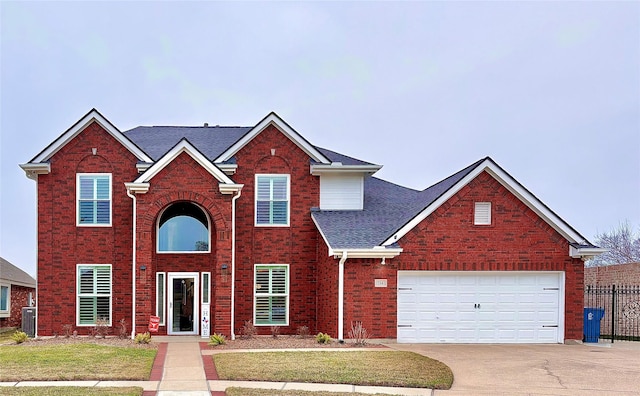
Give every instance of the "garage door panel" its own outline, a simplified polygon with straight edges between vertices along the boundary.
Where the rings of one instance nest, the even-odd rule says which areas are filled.
[[[398,277],[398,342],[467,342],[471,343],[486,342],[523,343],[558,342],[562,339],[557,327],[541,327],[546,326],[557,326],[560,319],[560,283],[562,278],[560,273],[543,273],[517,272],[513,273],[483,272],[450,273],[422,271],[400,271]],[[400,290],[407,285],[414,285],[410,291]]]

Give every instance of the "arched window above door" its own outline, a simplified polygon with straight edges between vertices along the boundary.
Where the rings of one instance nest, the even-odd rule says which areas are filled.
[[[210,234],[209,219],[203,210],[198,206],[189,202],[179,202],[171,205],[161,214],[158,224],[157,252],[210,252]]]

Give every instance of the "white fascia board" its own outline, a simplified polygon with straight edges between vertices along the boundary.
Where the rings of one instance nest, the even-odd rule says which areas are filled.
[[[20,164],[19,166],[23,169],[25,173],[28,178],[33,180],[37,180],[37,176],[41,174],[49,174],[51,170],[51,165],[47,162],[45,163],[32,163]]]
[[[192,145],[185,139],[183,139],[161,158],[157,161],[144,173],[137,178],[133,183],[147,183],[158,173],[182,153],[186,153],[190,156],[219,181],[225,184],[235,184],[230,178],[210,161]]]
[[[138,147],[121,132],[109,121],[96,110],[93,109],[73,125],[33,159],[30,163],[40,163],[48,160],[57,152],[74,138],[87,127],[90,123],[95,121],[118,141],[141,161],[146,162],[153,162],[153,160],[149,157]]]
[[[276,114],[272,112],[264,118],[240,139],[222,154],[213,161],[216,163],[225,162],[234,156],[238,151],[252,140],[268,126],[273,125],[299,147],[316,162],[327,163],[331,163],[328,159]]]
[[[216,164],[220,170],[222,170],[225,174],[230,175],[234,175],[237,171],[238,165],[236,164],[227,164],[219,163],[221,164]]]
[[[138,173],[143,173],[150,168],[153,164],[154,163],[148,163],[144,162],[146,163],[137,163],[136,166]]]
[[[126,188],[128,192],[136,193],[140,193],[142,194],[147,193],[150,187],[150,184],[145,182],[143,183],[138,183],[132,182],[134,183],[124,183]]]
[[[228,184],[220,183],[219,186],[219,191],[223,194],[233,194],[240,191],[244,186],[244,184]]]
[[[330,255],[336,256],[340,258],[346,253],[349,259],[356,258],[394,258],[398,256],[403,252],[403,248],[386,248],[383,246],[377,246],[368,249],[364,248],[358,249],[336,249],[332,251]]]
[[[591,258],[607,252],[609,251],[609,249],[597,247],[579,247],[569,246],[569,255],[573,258],[582,258],[583,260],[587,260]]]
[[[385,246],[395,243],[421,222],[443,204],[484,171],[486,171],[508,190],[524,203],[539,216],[566,239],[571,243],[583,243],[586,239],[570,227],[567,223],[554,213],[545,205],[531,193],[490,159],[486,159],[462,179],[448,190],[384,242],[382,245]]]
[[[372,175],[383,167],[380,165],[344,165],[337,163],[330,164],[317,164],[311,165],[310,173],[315,176],[319,176],[323,174],[352,173],[360,173]]]
[[[316,227],[323,239],[325,243],[328,248],[328,254],[329,256],[333,256],[334,254],[333,249],[329,243],[321,228],[318,224],[315,218],[312,213],[311,217]]]

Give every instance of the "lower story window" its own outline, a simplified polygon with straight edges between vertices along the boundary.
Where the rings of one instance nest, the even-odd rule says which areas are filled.
[[[0,287],[0,317],[10,317],[10,297],[11,293],[9,284],[2,284]]]
[[[288,325],[289,311],[289,265],[270,265],[256,264],[254,270],[254,285],[255,289],[254,294],[254,324],[258,326],[261,325]]]
[[[98,324],[98,322],[111,326],[112,275],[112,267],[109,263],[99,265],[77,265],[77,326],[90,326]]]

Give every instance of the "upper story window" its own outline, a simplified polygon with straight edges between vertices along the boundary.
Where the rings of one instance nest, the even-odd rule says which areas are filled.
[[[474,210],[474,225],[491,225],[491,202],[476,202]]]
[[[256,179],[255,208],[255,226],[289,226],[289,216],[290,176],[287,174],[257,174]]]
[[[157,252],[210,252],[210,241],[209,222],[208,218],[203,210],[195,204],[188,202],[179,202],[173,204],[166,209],[160,217],[158,227],[157,248]]]
[[[82,226],[111,226],[111,207],[112,193],[111,182],[112,178],[111,174],[97,173],[93,174],[77,174],[77,225]]]

